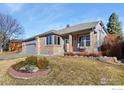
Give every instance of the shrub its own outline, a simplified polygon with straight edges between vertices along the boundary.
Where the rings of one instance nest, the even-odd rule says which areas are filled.
[[[121,59],[122,53],[121,39],[120,36],[114,35],[107,35],[104,40],[104,45],[102,47],[102,52],[103,56],[116,57],[119,59]]]
[[[63,54],[66,56],[74,56],[74,53],[70,52],[68,52]]]
[[[120,44],[115,44],[111,45],[107,44],[105,45],[103,45],[103,46],[102,52],[103,56],[117,57],[119,60],[121,58],[122,52],[122,48]]]
[[[22,67],[26,65],[28,63],[26,61],[22,61],[16,64],[12,65],[13,69],[17,70],[17,71]]]
[[[44,69],[48,67],[49,63],[49,61],[44,57],[42,58],[41,58],[37,61],[37,65],[39,69]]]
[[[28,57],[24,60],[28,63],[26,64],[32,65],[36,65],[37,63],[37,57],[35,56],[30,56]]]
[[[49,63],[49,62],[45,57],[37,59],[37,57],[35,56],[31,56],[29,57],[28,57],[24,60],[26,61],[22,61],[16,64],[12,65],[13,69],[14,69],[18,71],[20,71],[20,68],[25,66],[26,70],[25,72],[30,72],[35,68],[32,68],[33,65],[34,65],[40,69],[44,69],[48,67]],[[32,66],[31,66],[31,65],[32,65]]]

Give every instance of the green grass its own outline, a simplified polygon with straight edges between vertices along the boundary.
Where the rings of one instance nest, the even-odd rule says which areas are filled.
[[[89,58],[73,57],[48,57],[48,59],[50,62],[51,71],[48,75],[35,78],[28,80],[16,79],[8,75],[7,71],[9,67],[13,64],[22,60],[24,60],[24,58],[9,60],[5,60],[0,62],[0,85],[124,85],[124,66],[120,65],[116,65],[104,63],[101,62],[96,60],[96,59]]]

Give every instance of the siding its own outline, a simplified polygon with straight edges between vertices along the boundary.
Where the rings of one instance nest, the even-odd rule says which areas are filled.
[[[101,26],[102,25],[98,24],[95,29],[95,30],[97,33],[97,47],[101,47],[102,43],[103,45],[104,39],[107,34]]]

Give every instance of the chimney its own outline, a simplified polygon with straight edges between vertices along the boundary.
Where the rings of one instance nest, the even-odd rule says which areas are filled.
[[[71,26],[68,24],[67,23],[66,28],[69,28]]]

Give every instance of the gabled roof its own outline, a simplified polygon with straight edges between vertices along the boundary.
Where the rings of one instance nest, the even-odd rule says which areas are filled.
[[[61,34],[59,35],[66,34],[79,31],[88,30],[92,29],[100,22],[98,21],[95,22],[83,23],[76,25],[68,27],[65,28],[55,32],[59,34]]]
[[[38,35],[39,37],[47,35],[52,34],[62,35],[71,33],[79,31],[88,30],[94,29],[99,22],[103,27],[105,31],[106,31],[106,30],[102,22],[103,21],[98,21],[94,22],[91,22],[78,24],[73,26],[67,27],[63,29],[57,30],[51,30],[49,31],[35,36],[27,39],[22,41],[27,41],[34,40]]]
[[[31,41],[36,39],[36,37],[40,37],[51,34],[55,34],[53,33],[57,30],[52,30],[45,32],[41,34],[28,38],[22,41],[24,42]]]
[[[48,31],[38,35],[36,36],[43,36],[51,34],[55,34],[56,30],[52,30]]]

